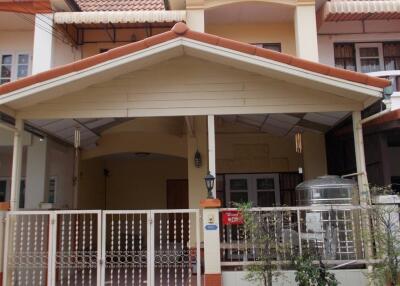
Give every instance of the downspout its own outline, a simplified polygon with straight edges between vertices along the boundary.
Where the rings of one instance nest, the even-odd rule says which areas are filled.
[[[393,93],[393,85],[390,86],[386,87],[385,87],[383,91],[383,103],[385,104],[386,108],[386,109],[382,111],[365,118],[360,121],[361,125],[362,125],[373,120],[382,116],[392,111],[391,102],[390,98]]]

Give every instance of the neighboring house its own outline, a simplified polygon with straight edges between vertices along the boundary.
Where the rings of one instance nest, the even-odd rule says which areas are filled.
[[[200,285],[200,248],[204,247],[205,285],[221,285],[221,264],[226,285],[241,285],[238,272],[228,272],[256,258],[257,248],[241,236],[239,228],[229,224],[210,234],[219,222],[219,209],[206,209],[203,213],[204,233],[200,230],[199,203],[207,195],[203,179],[208,171],[217,178],[211,192],[230,208],[234,202],[252,201],[255,207],[287,206],[289,211],[287,238],[292,245],[291,252],[314,243],[326,260],[335,265],[353,264],[361,270],[369,260],[359,232],[365,225],[357,219],[361,208],[369,203],[367,181],[380,185],[399,182],[400,175],[396,161],[400,156],[398,135],[400,96],[400,1],[306,1],[144,0],[117,1],[51,0],[52,1],[0,1],[0,119],[0,200],[10,202],[12,211],[6,229],[5,285],[79,285],[115,285]],[[359,188],[356,206],[313,210],[325,218],[325,224],[306,226],[316,216],[306,215],[308,209],[296,208],[295,187],[302,181],[328,174],[346,175],[354,172]],[[327,224],[338,224],[337,245],[333,251],[326,248]],[[345,274],[354,284],[365,280],[358,270]],[[280,209],[262,209],[275,216],[286,216]],[[363,118],[380,113],[375,117],[363,126]],[[395,91],[389,99],[391,84]],[[390,102],[392,110],[383,111]],[[363,129],[366,153],[364,158]]]

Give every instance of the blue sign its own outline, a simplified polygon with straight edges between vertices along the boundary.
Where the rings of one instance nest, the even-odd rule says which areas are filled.
[[[208,230],[217,230],[218,228],[218,226],[214,224],[209,224],[205,226],[205,229]]]

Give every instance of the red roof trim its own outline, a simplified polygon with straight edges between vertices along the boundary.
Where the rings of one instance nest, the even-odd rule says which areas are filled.
[[[379,125],[389,122],[397,120],[400,120],[400,109],[399,109],[388,112],[388,113],[381,116],[365,124],[366,126]]]
[[[23,1],[19,2],[13,1],[4,2],[0,2],[0,11],[7,12],[23,13],[27,14],[48,13],[52,13],[52,11],[50,1],[42,1],[38,0],[40,1]]]
[[[62,66],[31,76],[12,82],[0,86],[0,95],[21,89],[34,84],[48,80],[74,72],[80,71],[104,62],[118,58],[179,37],[183,37],[210,44],[275,61],[294,66],[306,70],[346,80],[376,87],[383,88],[392,84],[389,80],[373,77],[360,73],[345,70],[305,60],[281,53],[261,48],[248,44],[228,39],[205,33],[202,33],[190,30],[184,23],[177,23],[171,30],[145,39],[140,41],[112,49],[107,52],[93,56]]]

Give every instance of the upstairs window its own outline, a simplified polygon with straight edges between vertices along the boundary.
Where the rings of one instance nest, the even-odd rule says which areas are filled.
[[[364,73],[375,72],[384,70],[383,57],[383,52],[382,43],[360,43],[356,44],[356,48],[357,68],[358,71]]]
[[[354,44],[350,43],[341,43],[339,44],[335,44],[334,48],[335,66],[338,68],[346,69],[347,70],[355,71],[356,69],[355,49]]]
[[[396,42],[392,43],[384,43],[383,46],[383,50],[384,64],[385,70],[400,70],[400,42]]]
[[[5,53],[0,55],[0,84],[2,84],[18,79],[28,76],[30,72],[30,55],[26,53],[15,54],[9,53]]]
[[[3,84],[11,81],[12,79],[12,55],[10,54],[5,54],[1,56],[1,73],[0,84]]]
[[[281,49],[281,43],[258,43],[254,44],[255,46],[260,47],[271,50],[278,52],[279,52],[283,51]]]

